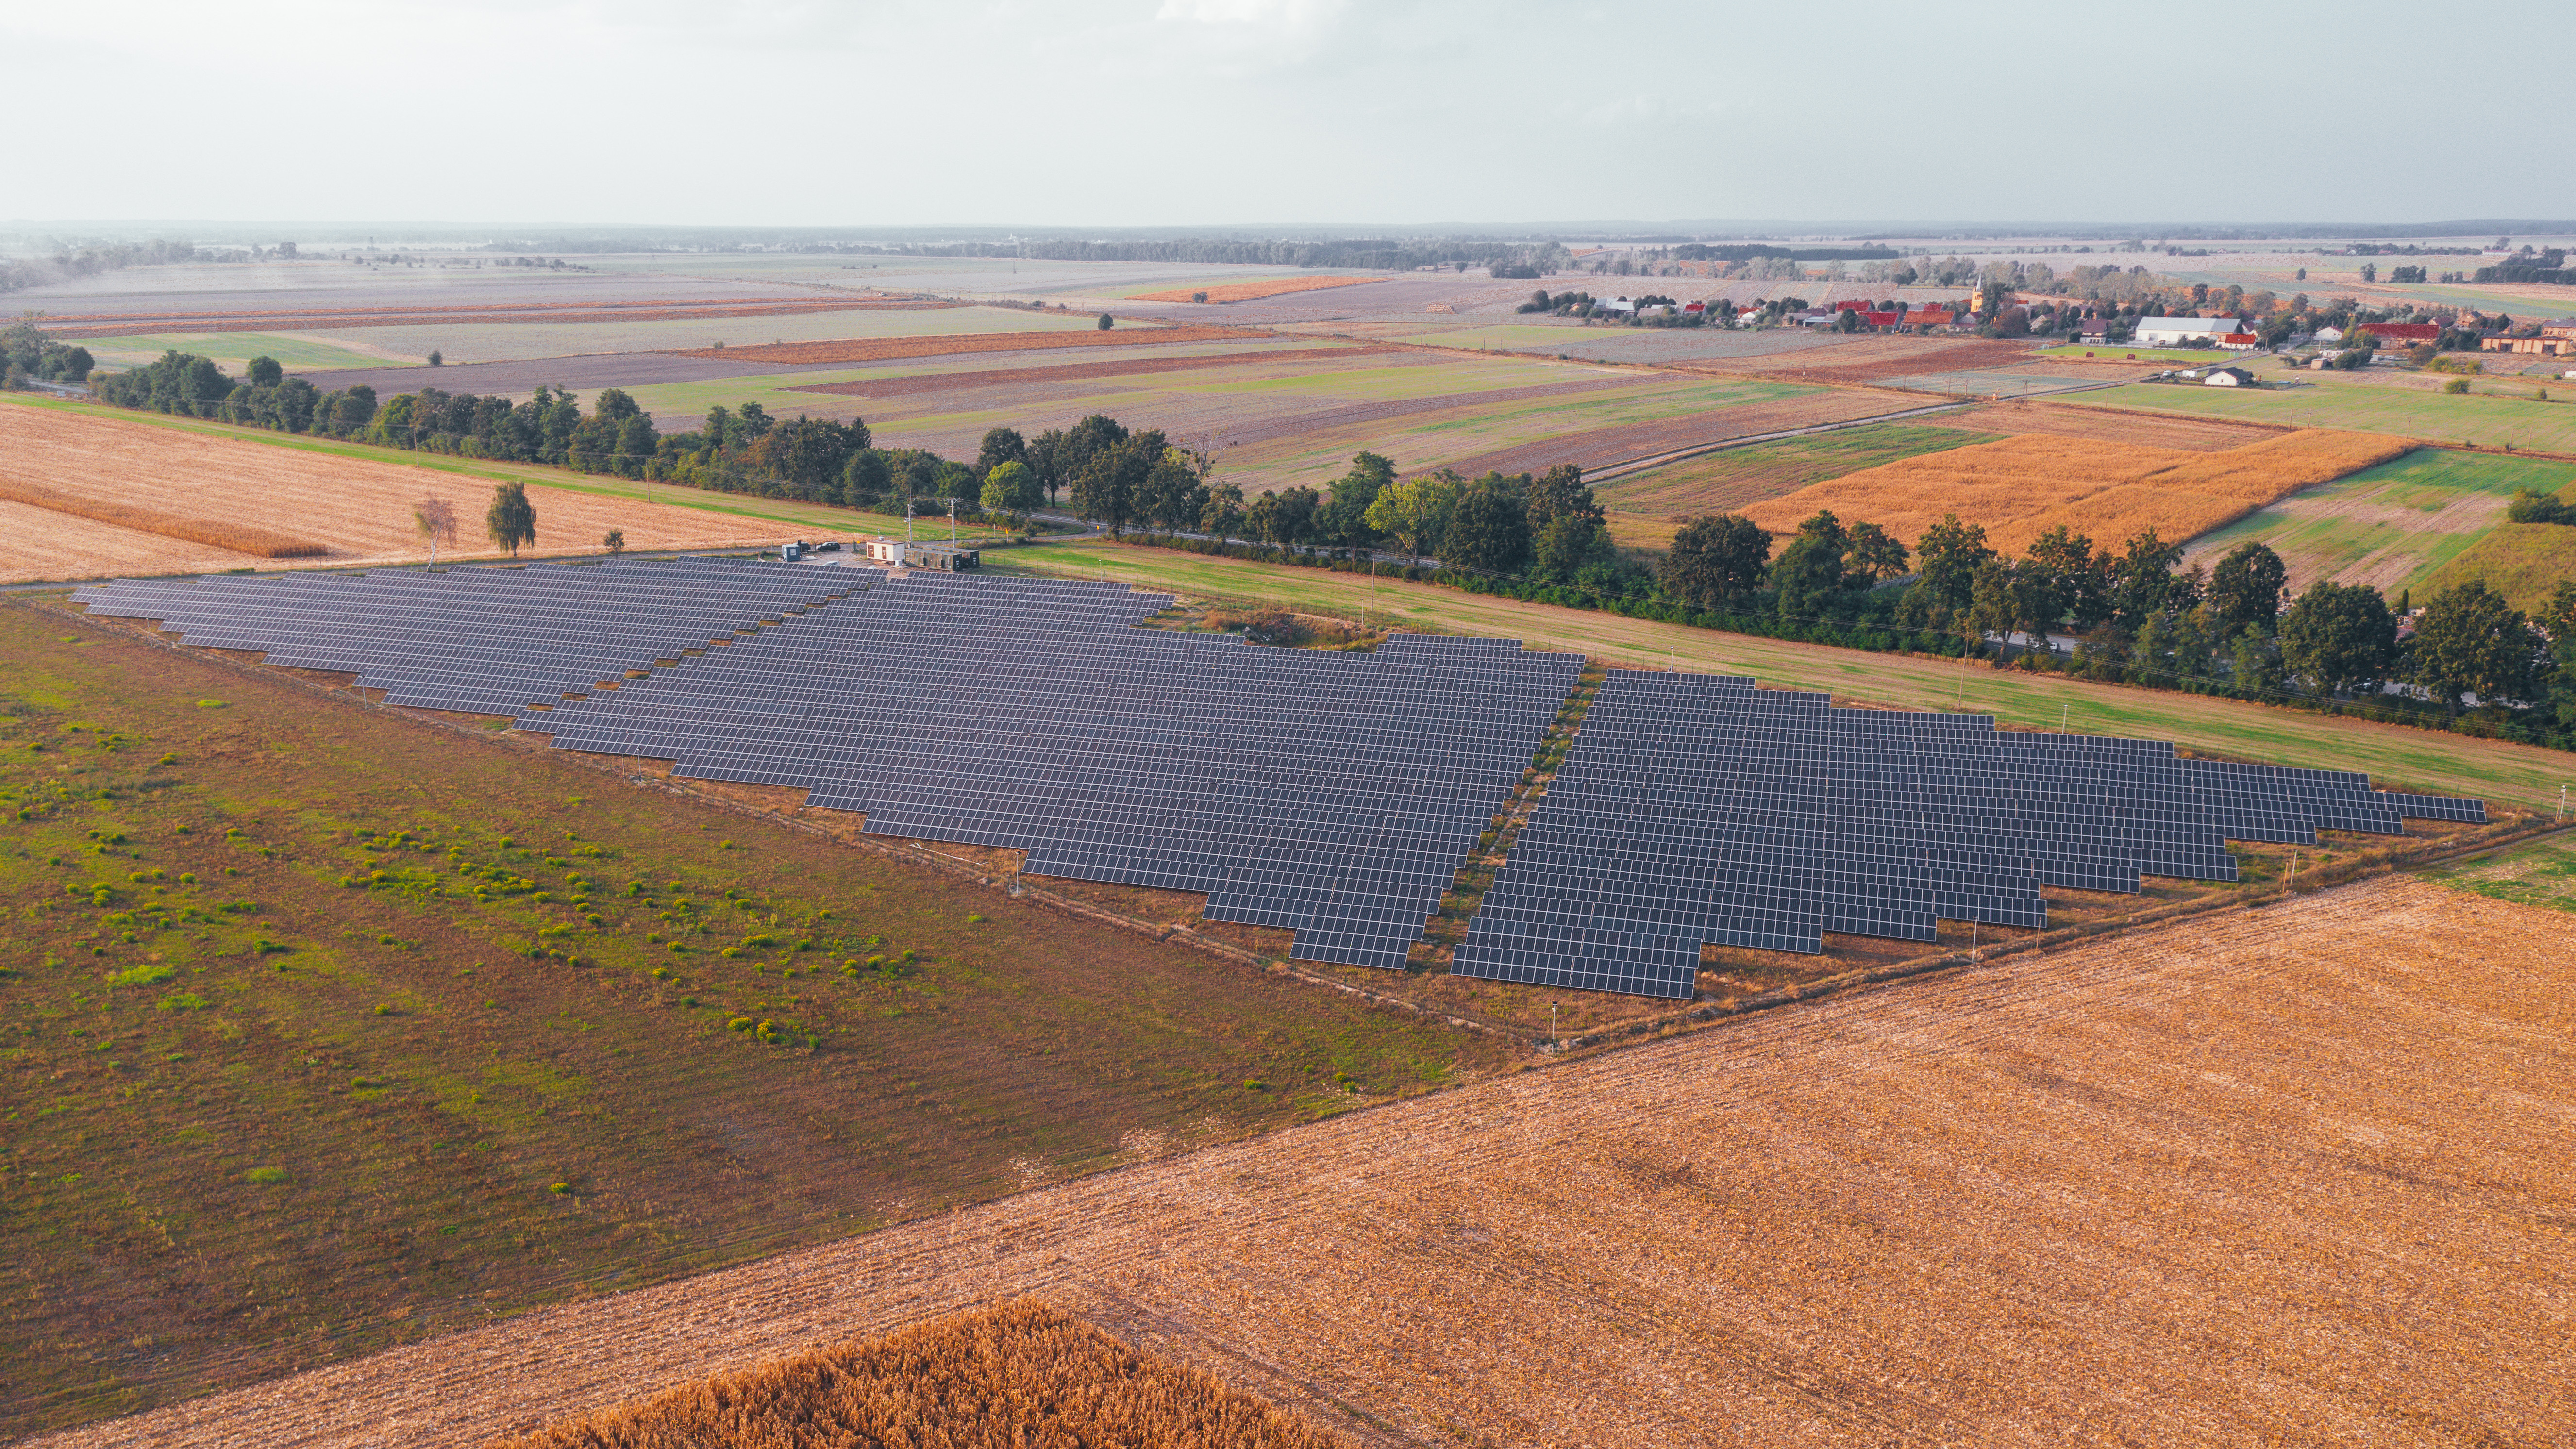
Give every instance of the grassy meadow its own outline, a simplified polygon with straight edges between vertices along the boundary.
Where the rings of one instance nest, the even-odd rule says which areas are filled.
[[[2536,612],[2549,601],[2560,584],[2576,580],[2576,526],[2502,522],[2432,571],[2419,586],[2419,599],[2452,585],[2478,579],[2504,595],[2515,607]]]
[[[994,570],[1123,580],[1136,587],[1177,592],[1192,599],[1285,607],[1330,617],[1398,623],[1433,632],[1520,638],[1528,648],[1580,651],[1618,668],[1665,668],[1752,675],[1765,685],[1828,692],[1840,703],[1983,713],[2015,726],[2164,739],[2209,755],[2305,767],[2368,771],[2379,785],[2554,808],[2560,785],[2576,781],[2576,754],[2241,702],[1921,658],[1766,639],[1462,592],[1418,583],[1111,544],[1063,542],[986,557]]]
[[[2137,408],[2289,425],[2391,433],[2437,442],[2576,453],[2576,388],[2552,390],[2552,402],[2533,401],[2534,385],[2473,377],[2469,394],[2453,395],[2440,391],[2447,378],[2439,374],[2298,372],[2279,374],[2303,385],[2279,390],[2220,389],[2185,385],[2133,384],[2083,394],[2086,405]]]
[[[2263,542],[2283,557],[2295,588],[2320,579],[2374,586],[2393,597],[2403,590],[2425,591],[2430,580],[2504,524],[2504,511],[2518,488],[2555,493],[2576,483],[2576,463],[2427,447],[2280,500],[2194,541],[2191,557],[2207,562],[2246,542]]]
[[[426,355],[390,352],[362,331],[352,331],[346,339],[300,332],[157,333],[86,340],[82,343],[104,367],[145,366],[170,350],[207,357],[233,374],[240,375],[253,357],[269,356],[291,371],[326,369],[426,366]]]
[[[1509,1045],[1115,930],[760,819],[726,814],[517,739],[478,740],[10,602],[0,613],[0,1163],[0,1436],[103,1417],[588,1294],[621,1289],[880,1225],[1181,1145],[1314,1118],[1503,1064]]]

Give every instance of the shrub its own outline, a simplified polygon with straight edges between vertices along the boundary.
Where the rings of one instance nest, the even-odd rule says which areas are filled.
[[[1270,1090],[1269,1084],[1261,1079],[1246,1079],[1243,1085],[1248,1090],[1260,1092],[1266,1092]]]
[[[286,1169],[270,1166],[250,1168],[244,1175],[245,1179],[251,1183],[263,1185],[274,1185],[286,1183],[292,1176]]]
[[[2457,395],[2463,395],[2469,392],[2469,384],[2465,378],[2455,378],[2445,383],[2443,390],[2444,394]]]
[[[728,1031],[745,1031],[755,1024],[751,1018],[738,1016],[730,1019],[726,1024]]]

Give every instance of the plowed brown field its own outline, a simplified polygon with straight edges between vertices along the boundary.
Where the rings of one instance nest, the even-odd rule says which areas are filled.
[[[1257,329],[1204,325],[1065,332],[1008,332],[764,344],[732,348],[674,349],[671,355],[716,358],[734,361],[798,364],[881,361],[941,355],[1096,346],[1126,346],[1248,339],[1272,335]]]
[[[1894,345],[1870,358],[1851,358],[1849,354],[1868,344],[1834,348],[1817,355],[1793,353],[1726,364],[1723,370],[1754,372],[1771,379],[1831,385],[1857,385],[1916,374],[1990,369],[2027,358],[2030,349],[2027,343],[1993,340],[1946,342],[1890,338],[1883,340]]]
[[[1922,405],[1891,401],[1887,393],[1819,392],[1775,401],[1722,408],[1698,414],[1573,433],[1454,460],[1448,466],[1463,474],[1538,472],[1565,462],[1589,470],[1716,441],[1861,418]]]
[[[1475,1445],[2538,1444],[2576,1440],[2576,1351],[2564,1307],[2576,1293],[2576,1177],[2566,1170],[2565,1124],[2576,1109],[2576,961],[2564,915],[2390,877],[2265,909],[1931,977],[1056,1187],[697,1279],[563,1308],[47,1441],[53,1444],[457,1445],[1011,1295],[1032,1294],[1332,1427]]]
[[[856,298],[847,300],[773,301],[755,299],[720,303],[646,302],[627,304],[542,304],[201,314],[182,313],[126,316],[104,321],[47,321],[48,334],[64,338],[100,338],[172,332],[259,332],[405,326],[442,322],[501,323],[598,323],[760,317],[822,312],[938,309],[962,304],[945,302]]]
[[[237,522],[325,545],[324,564],[417,560],[428,552],[413,523],[413,505],[428,496],[447,500],[459,522],[460,539],[441,556],[476,556],[497,553],[479,534],[493,485],[429,468],[345,457],[31,405],[0,405],[0,481],[34,486],[58,498],[86,498],[144,508],[176,519]],[[250,553],[73,516],[53,508],[0,500],[0,581],[67,579],[228,569],[261,563]],[[761,540],[762,524],[736,515],[619,499],[532,485],[540,552],[594,547],[608,529],[620,529],[633,549],[712,546]]]

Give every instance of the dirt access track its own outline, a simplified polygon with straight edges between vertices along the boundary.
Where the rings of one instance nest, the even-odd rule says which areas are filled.
[[[1540,1444],[2214,1444],[2535,1445],[2576,1440],[2576,1343],[2566,1332],[2576,1180],[2565,1168],[2565,1124],[2576,1105],[2576,960],[2564,915],[2391,876],[2263,909],[1895,985],[1059,1186],[692,1280],[563,1308],[40,1442],[46,1444],[464,1445],[690,1380],[1014,1294],[1033,1294],[1365,1442]]]

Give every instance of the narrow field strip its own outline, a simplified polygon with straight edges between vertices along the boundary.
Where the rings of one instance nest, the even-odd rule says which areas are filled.
[[[2546,1443],[2576,1434],[2571,1352],[2556,1307],[2576,1285],[2559,1233],[2576,1204],[2560,1151],[2576,1068],[2575,964],[2556,914],[2393,877],[2227,918],[1919,980],[1044,1190],[685,1282],[580,1304],[40,1443],[463,1445],[817,1346],[1027,1294],[1332,1426],[1365,1423],[1408,1436],[1633,1445],[1936,1440],[1963,1444],[2310,1441],[2333,1433],[2390,1444]]]
[[[791,364],[862,362],[968,353],[1253,339],[1272,335],[1258,329],[1207,325],[1184,325],[1069,332],[1009,332],[766,344],[729,348],[672,349],[670,355]]]

